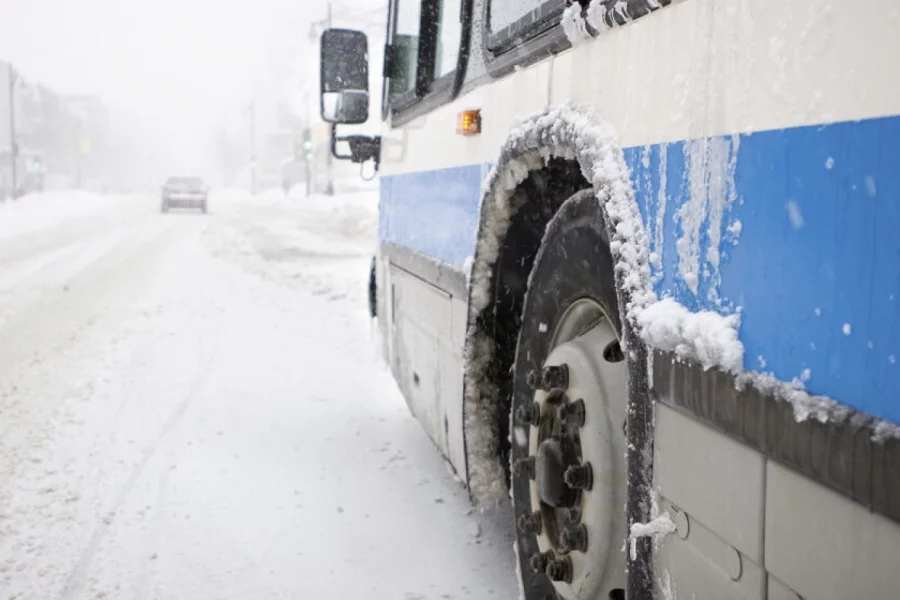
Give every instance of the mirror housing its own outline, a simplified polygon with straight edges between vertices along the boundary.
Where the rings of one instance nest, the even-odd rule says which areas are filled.
[[[354,163],[362,164],[368,161],[374,161],[376,172],[380,163],[381,136],[352,135],[348,136],[338,136],[336,132],[336,127],[333,123],[331,130],[331,151],[333,156],[341,160],[349,160]],[[338,150],[338,143],[349,150],[349,153],[343,153]]]
[[[320,113],[323,120],[332,124],[362,124],[368,120],[369,98],[368,65],[368,42],[366,34],[359,31],[333,28],[323,31],[320,41]]]

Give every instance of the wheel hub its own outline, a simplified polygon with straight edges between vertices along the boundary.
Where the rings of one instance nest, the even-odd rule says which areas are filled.
[[[540,518],[540,527],[533,526],[540,553],[532,557],[532,567],[542,567],[560,596],[567,600],[584,600],[606,597],[607,590],[622,587],[624,579],[624,557],[617,546],[625,539],[624,433],[622,427],[625,417],[627,372],[624,361],[611,361],[604,349],[617,342],[614,329],[594,301],[584,300],[575,303],[563,316],[556,328],[551,352],[543,366],[543,373],[551,373],[550,378],[538,375],[530,379],[537,384],[533,404],[517,416],[520,424],[529,428],[529,455],[525,459],[534,470],[520,469],[531,474],[530,492],[532,519]],[[548,380],[566,388],[547,386]],[[558,376],[564,370],[567,377]]]
[[[550,438],[543,441],[538,448],[536,464],[536,482],[539,488],[542,503],[554,508],[568,508],[573,506],[578,497],[577,491],[566,484],[564,475],[568,467],[577,463],[578,459],[577,453],[568,445],[555,438]]]

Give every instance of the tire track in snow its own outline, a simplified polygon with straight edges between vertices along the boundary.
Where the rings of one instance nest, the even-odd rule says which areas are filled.
[[[60,406],[28,401],[18,391],[15,370],[32,369],[69,352],[104,319],[105,313],[95,307],[99,302],[109,297],[109,282],[121,283],[123,273],[137,273],[144,264],[141,259],[149,256],[154,263],[156,259],[151,249],[167,243],[173,229],[136,225],[115,233],[116,242],[110,246],[109,240],[103,241],[103,252],[98,254],[96,248],[79,260],[78,268],[67,274],[64,282],[81,291],[37,294],[33,289],[17,289],[17,302],[25,307],[20,311],[5,304],[0,307],[0,362],[6,370],[0,378],[0,408],[4,417],[0,424],[0,507],[7,503],[10,483],[19,471],[25,455],[17,449],[41,448],[47,440],[46,430],[33,424],[52,420]]]
[[[147,545],[148,552],[145,552],[145,558],[141,561],[135,584],[135,600],[143,600],[149,596],[149,585],[151,573],[151,566],[156,557],[156,552],[154,552],[161,529],[163,511],[168,493],[168,485],[171,468],[165,468],[159,478],[156,498],[151,517],[149,539]],[[169,456],[175,454],[170,449]]]
[[[175,408],[156,437],[143,452],[140,460],[116,495],[112,504],[105,513],[107,515],[95,527],[88,544],[79,556],[65,582],[60,595],[61,600],[71,598],[83,585],[88,567],[119,512],[143,474],[147,466],[198,396],[204,392],[209,381],[211,373],[209,366],[213,364],[218,353],[218,344],[213,343],[211,352],[202,332],[199,337],[200,348],[198,366],[199,374],[194,380],[188,392]]]

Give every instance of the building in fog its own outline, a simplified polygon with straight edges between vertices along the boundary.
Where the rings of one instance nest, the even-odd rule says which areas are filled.
[[[80,187],[99,190],[105,189],[104,164],[110,159],[109,144],[109,113],[97,96],[63,96],[43,84],[31,81],[7,62],[0,61],[0,197],[12,196],[13,165],[12,156],[16,155],[15,174],[17,194],[39,191],[48,188]]]
[[[11,123],[11,102],[14,92],[12,65],[8,62],[0,61],[0,202],[12,194],[12,169],[11,165],[12,137],[10,129]]]
[[[74,175],[74,183],[76,187],[90,189],[97,191],[104,191],[110,187],[110,175],[108,163],[112,158],[109,151],[110,143],[110,117],[107,109],[98,96],[66,96],[65,103],[69,112],[75,118],[74,127],[70,141],[74,142],[75,156],[74,164],[70,165],[68,171]]]

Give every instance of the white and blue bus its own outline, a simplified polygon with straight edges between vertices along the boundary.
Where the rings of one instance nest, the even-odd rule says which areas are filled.
[[[900,6],[879,0],[765,2],[758,0],[583,0],[567,7],[562,0],[390,0],[380,136],[346,135],[345,125],[368,121],[369,77],[366,35],[346,29],[329,29],[322,36],[322,117],[331,123],[334,155],[372,164],[380,173],[379,244],[370,287],[386,358],[410,408],[481,506],[513,499],[518,561],[524,600],[687,599],[884,599],[900,597],[900,225],[900,78],[892,65],[900,58]]]

